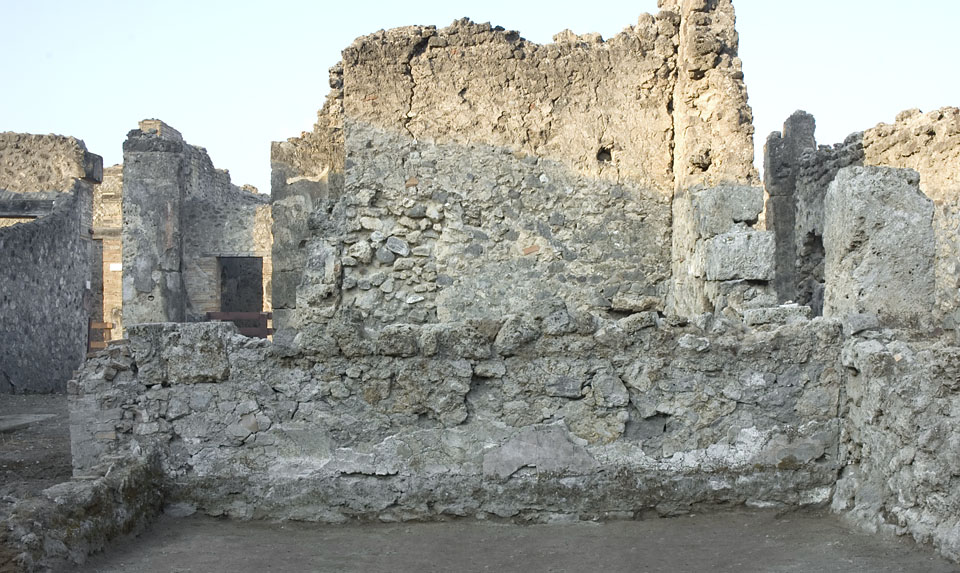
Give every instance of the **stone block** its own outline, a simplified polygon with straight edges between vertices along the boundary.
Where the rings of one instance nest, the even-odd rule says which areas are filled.
[[[859,313],[873,313],[880,317],[881,322],[892,324],[909,324],[929,320],[934,306],[934,267],[935,239],[932,225],[934,205],[919,189],[919,176],[914,170],[879,167],[848,167],[840,170],[830,186],[825,199],[825,289],[823,314],[827,317],[839,317]]]
[[[737,223],[753,224],[757,221],[760,213],[763,209],[763,187],[758,187],[735,185],[728,185],[709,188],[692,194],[693,214],[697,233],[700,237],[707,238],[730,231]]]
[[[705,273],[707,281],[748,280],[770,281],[774,276],[775,254],[775,242],[773,233],[768,231],[744,231],[721,234],[714,237],[705,243],[704,264]]]
[[[810,319],[812,309],[808,306],[803,306],[792,304],[767,308],[761,308],[747,309],[743,311],[743,322],[749,326],[757,326],[771,324],[781,325],[784,324],[790,324]]]

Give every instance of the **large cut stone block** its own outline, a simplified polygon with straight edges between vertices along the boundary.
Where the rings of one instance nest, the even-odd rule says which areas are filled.
[[[930,316],[934,305],[934,260],[935,240],[932,226],[933,204],[919,189],[919,174],[913,170],[878,167],[848,167],[841,170],[829,188],[825,200],[825,280],[824,316],[843,316],[853,313],[876,313],[883,322],[895,324],[916,322]]]
[[[729,231],[737,223],[753,224],[757,221],[760,213],[763,209],[763,187],[727,185],[707,189],[692,194],[693,209],[697,235],[704,238],[712,237]]]
[[[767,231],[746,231],[721,234],[707,241],[705,248],[705,273],[707,281],[750,280],[769,281],[774,277],[775,251],[774,233]]]

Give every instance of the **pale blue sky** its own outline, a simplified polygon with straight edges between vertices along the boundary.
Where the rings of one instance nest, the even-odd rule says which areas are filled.
[[[180,130],[189,142],[207,148],[217,167],[229,169],[236,184],[250,183],[269,193],[269,144],[310,130],[328,89],[326,72],[353,38],[384,28],[413,24],[445,25],[463,16],[517,30],[530,41],[549,42],[553,34],[568,27],[578,33],[599,32],[606,38],[635,23],[641,12],[657,12],[656,0],[587,2],[439,1],[405,3],[368,0],[363,2],[124,0],[0,0],[0,67],[4,84],[0,91],[0,131],[66,134],[80,138],[109,165],[122,161],[122,140],[140,119],[158,117]],[[745,75],[757,130],[756,147],[796,109],[805,109],[817,116],[819,143],[836,143],[852,132],[893,120],[898,111],[916,106],[926,111],[948,105],[960,106],[960,84],[955,61],[960,52],[960,2],[949,0],[804,0],[735,0]]]

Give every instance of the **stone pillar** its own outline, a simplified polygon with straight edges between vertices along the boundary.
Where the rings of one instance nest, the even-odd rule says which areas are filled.
[[[934,304],[934,262],[933,203],[919,190],[919,174],[913,170],[881,167],[846,167],[839,172],[827,191],[824,204],[825,290],[823,313],[825,317],[840,317],[860,313],[877,314],[883,323],[895,326],[924,326],[931,323]]]
[[[766,227],[774,232],[776,244],[776,276],[774,286],[779,303],[797,300],[797,256],[795,227],[796,223],[796,187],[800,156],[807,150],[816,149],[815,130],[815,118],[804,111],[797,111],[785,121],[782,132],[773,132],[768,136],[764,150],[764,184],[768,197],[766,204]]]
[[[774,240],[772,232],[751,229],[757,221],[763,204],[763,191],[760,187],[740,186],[721,186],[712,188],[678,192],[674,199],[673,244],[674,261],[673,274],[672,313],[681,316],[693,316],[707,312],[719,311],[725,300],[732,296],[741,298],[745,306],[771,306],[775,301],[767,284],[774,279]]]
[[[184,142],[178,131],[157,120],[140,121],[140,129],[131,131],[124,143],[123,182],[123,265],[123,310],[125,326],[153,322],[179,322],[184,320],[186,302],[181,270],[182,262],[182,239],[180,215],[184,187],[182,179]]]

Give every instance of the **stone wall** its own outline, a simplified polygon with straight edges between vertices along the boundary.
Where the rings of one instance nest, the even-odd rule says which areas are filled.
[[[919,338],[908,332],[868,329],[847,340],[843,347],[845,389],[843,438],[841,452],[844,465],[832,504],[833,508],[857,524],[875,532],[912,536],[920,543],[933,545],[946,557],[960,562],[960,443],[957,422],[960,417],[960,352],[955,340],[945,338]]]
[[[350,518],[397,520],[472,515],[545,521],[559,515],[582,518],[631,517],[650,511],[669,516],[699,505],[740,504],[783,506],[826,503],[836,474],[839,385],[838,359],[839,323],[820,320],[772,329],[748,330],[720,318],[685,326],[662,324],[652,312],[615,321],[569,312],[560,304],[510,319],[422,325],[397,324],[370,331],[359,321],[335,320],[295,349],[237,335],[230,324],[179,324],[129,326],[130,346],[113,347],[86,365],[71,394],[74,462],[78,475],[87,475],[102,456],[159,448],[172,500],[193,504],[211,515],[338,521]]]
[[[144,120],[138,130],[131,131],[124,145],[123,186],[123,309],[126,325],[150,322],[203,320],[207,312],[220,311],[220,278],[219,257],[263,257],[264,308],[252,310],[270,310],[270,253],[272,240],[270,210],[267,198],[259,195],[254,190],[232,186],[228,172],[215,169],[205,150],[186,143],[177,131],[157,120]]]
[[[297,328],[352,307],[381,321],[435,322],[461,317],[462,310],[444,308],[445,302],[476,291],[472,312],[508,312],[546,296],[559,296],[576,308],[620,312],[654,309],[692,315],[702,309],[684,307],[686,289],[702,289],[701,279],[670,271],[693,248],[670,234],[674,192],[695,186],[753,183],[751,115],[742,81],[732,6],[727,0],[713,5],[665,3],[659,15],[642,15],[637,24],[609,40],[563,32],[549,45],[530,44],[514,32],[461,20],[447,28],[413,27],[384,31],[358,39],[344,51],[344,62],[331,70],[331,92],[312,133],[274,145],[272,152],[275,223],[275,298],[279,325]]]
[[[0,393],[60,392],[83,359],[87,342],[87,327],[93,305],[94,270],[92,266],[91,217],[92,183],[98,182],[102,172],[99,156],[88,153],[82,142],[72,138],[5,133],[0,135],[0,212],[30,212],[37,218],[0,228],[0,341]]]
[[[957,158],[960,154],[960,109],[944,108],[927,114],[913,109],[899,114],[894,124],[881,124],[864,132],[853,134],[840,144],[812,149],[814,121],[810,115],[796,115],[788,120],[783,137],[778,133],[772,134],[767,147],[767,188],[772,197],[768,207],[769,226],[778,234],[778,268],[793,269],[792,282],[782,271],[781,300],[794,295],[797,302],[810,305],[817,314],[821,312],[824,280],[824,200],[831,183],[843,167],[866,165],[914,169],[920,175],[919,184],[921,191],[933,201],[935,298],[931,311],[939,323],[951,329],[956,327],[956,312],[960,305],[960,271],[956,263],[960,250],[956,230],[960,217]],[[794,185],[794,224],[785,218],[777,219],[776,194]],[[790,227],[793,231],[793,241],[789,237]],[[789,134],[794,129],[799,135]]]
[[[933,203],[919,191],[919,174],[912,170],[881,167],[848,167],[839,171],[824,199],[825,287],[823,315],[841,317],[853,314],[871,314],[886,324],[913,328],[923,332],[933,329],[934,285],[934,254]]]

